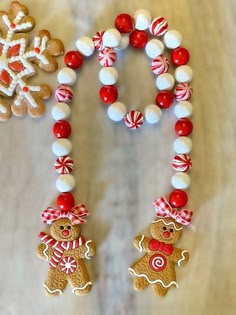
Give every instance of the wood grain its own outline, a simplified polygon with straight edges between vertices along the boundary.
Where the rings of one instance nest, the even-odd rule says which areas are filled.
[[[171,290],[166,298],[160,299],[153,295],[150,288],[139,294],[132,290],[132,279],[126,270],[140,255],[133,246],[133,238],[141,232],[148,234],[148,227],[153,217],[152,200],[170,191],[171,166],[174,116],[173,109],[165,112],[159,125],[155,127],[147,126],[135,134],[120,125],[114,125],[107,117],[105,108],[99,103],[97,95],[100,85],[97,76],[99,67],[94,57],[88,61],[78,75],[79,79],[76,85],[72,119],[74,152],[73,156],[78,168],[76,172],[77,183],[76,198],[88,204],[91,214],[84,228],[84,234],[98,243],[98,253],[88,265],[95,287],[90,295],[82,298],[72,295],[69,287],[63,296],[54,299],[45,298],[42,287],[48,268],[45,263],[37,259],[35,252],[38,242],[37,233],[44,228],[40,220],[40,212],[56,199],[55,176],[52,165],[54,160],[51,150],[53,138],[51,134],[52,119],[49,112],[54,100],[49,101],[47,115],[36,121],[27,117],[21,119],[13,118],[8,122],[0,124],[0,158],[1,168],[0,185],[1,189],[0,208],[1,287],[0,314],[5,315],[77,314],[92,315],[139,315],[143,314],[182,315],[235,315],[236,301],[234,295],[236,284],[235,262],[236,258],[234,240],[236,236],[235,216],[236,134],[235,130],[236,68],[235,62],[236,50],[236,34],[235,30],[236,4],[233,0],[198,1],[192,0],[143,0],[142,7],[149,10],[153,16],[163,15],[167,17],[171,28],[176,28],[183,34],[185,46],[191,50],[191,64],[194,69],[194,106],[193,165],[189,207],[195,211],[194,223],[196,231],[186,230],[179,246],[189,250],[191,258],[187,265],[177,270],[177,278],[180,286],[178,290]],[[67,49],[75,48],[75,42],[78,37],[84,35],[92,36],[96,30],[112,27],[116,14],[123,12],[133,13],[140,8],[140,1],[110,0],[92,1],[80,0],[42,1],[25,0],[37,22],[36,29],[46,28],[51,29],[54,37],[59,37],[65,42]],[[126,104],[133,104],[140,108],[145,104],[153,102],[155,88],[148,61],[142,54],[130,50],[123,58],[119,68],[121,97]],[[56,87],[55,75],[46,76],[40,72],[38,79],[52,83]],[[7,9],[7,0],[1,2],[1,9]]]

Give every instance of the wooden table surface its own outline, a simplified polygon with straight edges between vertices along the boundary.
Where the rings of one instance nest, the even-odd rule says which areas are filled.
[[[133,246],[133,238],[140,233],[149,234],[148,227],[154,216],[152,201],[163,194],[167,196],[171,188],[170,179],[173,173],[170,165],[173,154],[172,144],[174,139],[173,125],[175,120],[173,109],[166,110],[158,126],[145,126],[137,132],[131,132],[122,124],[116,125],[108,119],[105,107],[101,105],[98,96],[100,85],[98,78],[99,65],[94,57],[90,59],[79,73],[79,79],[75,87],[75,100],[72,106],[73,146],[73,157],[77,166],[75,174],[77,181],[76,200],[87,204],[91,214],[82,232],[85,236],[96,241],[98,248],[97,255],[87,264],[94,286],[92,293],[83,298],[73,295],[69,287],[61,297],[49,298],[44,295],[42,284],[45,280],[48,264],[36,258],[35,252],[38,242],[37,234],[44,228],[40,218],[41,210],[54,203],[57,194],[55,186],[56,175],[53,169],[54,156],[51,151],[53,137],[51,133],[52,121],[50,110],[54,100],[47,102],[47,113],[42,119],[34,120],[28,117],[20,118],[13,117],[10,121],[0,124],[0,161],[1,165],[0,188],[0,246],[1,250],[0,273],[1,284],[0,297],[0,315],[52,315],[78,314],[89,315],[141,315],[145,314],[180,315],[234,315],[236,307],[235,291],[236,285],[235,242],[236,236],[235,184],[236,170],[236,125],[236,79],[236,34],[235,30],[236,2],[232,0],[197,1],[193,0],[145,0],[141,1],[113,0],[88,1],[84,0],[44,0],[38,1],[24,0],[37,22],[36,30],[49,28],[54,37],[60,37],[64,42],[67,50],[75,48],[75,40],[84,35],[92,36],[95,31],[112,27],[115,16],[123,11],[132,14],[141,7],[147,9],[155,16],[165,15],[171,28],[175,28],[182,33],[185,46],[191,50],[191,65],[194,70],[194,113],[193,117],[194,125],[191,179],[191,187],[189,191],[189,208],[194,210],[194,224],[196,231],[187,228],[179,245],[189,250],[192,258],[187,265],[176,270],[180,289],[172,289],[164,299],[153,296],[151,288],[137,294],[132,287],[132,278],[126,269],[141,256]],[[121,98],[127,104],[133,104],[134,108],[153,102],[156,91],[148,60],[143,54],[130,49],[123,57],[119,70]],[[56,75],[45,76],[41,71],[37,80],[43,82],[50,82],[56,87]],[[1,9],[7,10],[9,1],[1,0]]]

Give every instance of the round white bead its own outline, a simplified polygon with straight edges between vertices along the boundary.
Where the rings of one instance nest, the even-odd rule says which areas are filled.
[[[149,105],[145,108],[144,112],[145,118],[148,123],[153,124],[157,123],[160,120],[162,113],[161,109],[156,105]]]
[[[103,46],[105,47],[109,47],[113,48],[118,46],[120,43],[121,39],[121,35],[119,31],[115,29],[111,28],[104,32],[102,39],[103,41]]]
[[[123,103],[119,102],[116,102],[114,103],[108,107],[108,115],[111,120],[115,121],[119,121],[123,119],[126,114],[127,110],[125,105]]]
[[[192,68],[187,65],[183,65],[176,68],[175,72],[175,76],[176,80],[180,83],[190,82],[191,81],[193,77],[193,73]]]
[[[118,78],[118,73],[116,69],[112,67],[104,67],[100,70],[99,74],[99,78],[101,83],[105,85],[112,85],[116,83]]]
[[[178,172],[174,174],[171,180],[171,182],[172,186],[176,189],[187,189],[190,185],[190,178],[188,174],[182,172]]]
[[[182,118],[189,117],[191,116],[193,111],[193,107],[191,103],[187,101],[180,101],[175,107],[175,114],[177,118]]]
[[[73,190],[75,186],[75,181],[74,177],[70,174],[64,174],[59,176],[56,182],[56,186],[59,192],[69,192]]]
[[[171,90],[173,88],[175,81],[174,77],[171,74],[167,73],[163,73],[158,76],[156,80],[156,85],[159,90]]]
[[[88,37],[84,36],[85,37],[82,37],[76,41],[76,46],[79,51],[82,54],[87,57],[92,55],[95,50],[94,44],[92,39]]]
[[[174,141],[174,149],[177,154],[187,154],[191,152],[192,146],[192,142],[190,138],[183,136],[179,137]]]
[[[139,10],[137,10],[134,15],[135,27],[136,29],[141,30],[146,30],[149,26],[151,23],[151,19],[152,21],[151,15],[147,10],[141,9]]]
[[[69,117],[71,113],[71,110],[69,106],[66,103],[60,102],[58,103],[52,107],[52,115],[53,119],[57,121],[58,120],[70,118]]]
[[[73,69],[66,67],[59,71],[57,75],[57,79],[60,84],[73,85],[76,81],[77,77],[75,71]]]
[[[72,149],[72,145],[70,141],[68,139],[64,138],[60,138],[60,139],[55,140],[52,145],[52,150],[55,155],[59,157],[59,156],[63,156],[68,155],[71,153]]]
[[[122,35],[121,38],[121,40],[118,46],[114,48],[117,50],[121,50],[126,49],[129,45],[129,36],[127,35]]]
[[[174,30],[170,30],[169,32],[168,30],[164,36],[164,40],[166,47],[170,49],[174,49],[180,46],[182,42],[182,36],[178,31]]]
[[[153,39],[147,42],[145,49],[147,56],[153,59],[162,54],[164,50],[164,46],[162,42],[160,40],[156,39]]]

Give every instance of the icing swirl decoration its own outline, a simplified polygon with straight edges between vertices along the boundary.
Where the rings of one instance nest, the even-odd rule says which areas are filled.
[[[149,263],[150,268],[154,271],[158,271],[157,272],[164,270],[166,268],[167,262],[166,258],[163,255],[157,254],[155,255],[154,255],[150,258]]]
[[[76,269],[77,268],[77,264],[74,258],[72,257],[65,257],[61,260],[60,265],[60,267],[63,272],[67,274],[73,273]]]

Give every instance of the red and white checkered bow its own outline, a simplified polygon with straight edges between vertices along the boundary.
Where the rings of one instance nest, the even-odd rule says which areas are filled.
[[[55,221],[61,218],[69,218],[71,222],[72,225],[81,224],[85,222],[87,222],[82,217],[86,217],[90,214],[89,213],[85,205],[81,204],[80,204],[70,209],[72,210],[64,211],[58,210],[52,207],[49,207],[43,211],[42,215],[43,221],[43,223],[50,224],[51,224]]]
[[[158,217],[169,217],[173,218],[177,222],[184,225],[191,226],[191,223],[193,212],[186,209],[182,209],[181,211],[175,210],[172,208],[165,198],[166,197],[161,197],[153,202]]]

